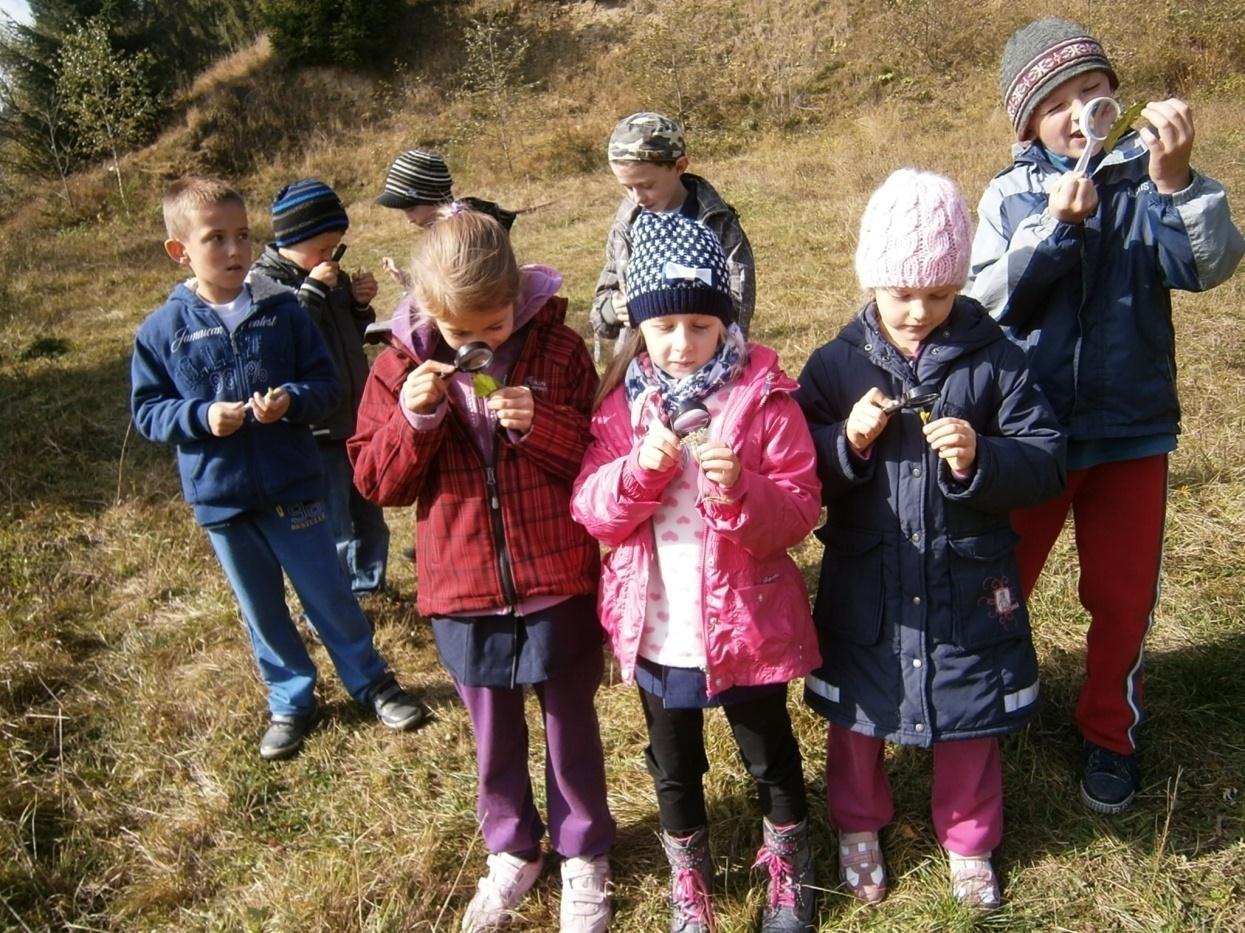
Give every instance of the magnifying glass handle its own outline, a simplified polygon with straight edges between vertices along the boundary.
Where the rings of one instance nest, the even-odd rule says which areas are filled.
[[[1075,172],[1085,174],[1090,161],[1095,153],[1098,145],[1096,141],[1087,140],[1084,150],[1077,162],[1073,170]]]

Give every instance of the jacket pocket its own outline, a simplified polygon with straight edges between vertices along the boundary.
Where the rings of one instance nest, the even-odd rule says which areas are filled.
[[[837,528],[822,528],[817,535],[826,545],[817,600],[817,623],[830,633],[860,645],[876,645],[881,633],[883,606],[883,539],[881,533]]]
[[[955,616],[954,627],[956,642],[963,648],[976,648],[1028,636],[1030,631],[1028,613],[1021,591],[1014,549],[1017,537],[1010,527],[980,534],[949,539],[948,561],[953,584]]]

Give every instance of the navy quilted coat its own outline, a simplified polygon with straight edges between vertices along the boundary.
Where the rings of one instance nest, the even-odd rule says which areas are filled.
[[[1049,405],[1027,375],[1024,356],[975,300],[960,296],[946,322],[928,337],[914,364],[906,359],[880,334],[872,301],[830,342],[817,350],[804,368],[796,396],[811,426],[829,519],[816,533],[826,546],[814,610],[824,664],[806,680],[806,702],[843,727],[898,743],[927,746],[935,741],[992,736],[1017,729],[1037,712],[1038,674],[1027,611],[1020,588],[1008,512],[1054,497],[1064,485],[1065,441]],[[843,425],[853,405],[873,386],[895,399],[918,383],[940,387],[930,420],[951,416],[967,420],[979,435],[974,474],[961,483],[925,442],[920,414],[907,410],[894,415],[864,460],[849,451]]]

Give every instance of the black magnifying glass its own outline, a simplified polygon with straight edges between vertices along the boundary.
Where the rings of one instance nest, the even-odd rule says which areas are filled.
[[[670,429],[681,439],[707,428],[711,422],[711,416],[707,408],[699,401],[689,400],[681,404],[670,420]]]
[[[442,373],[441,378],[447,378],[455,372],[460,372],[476,373],[486,368],[493,362],[494,352],[491,346],[483,341],[474,341],[462,345],[456,351],[453,363],[455,369],[448,373]]]
[[[906,390],[900,398],[892,402],[883,408],[883,413],[889,416],[903,410],[909,410],[925,414],[929,413],[939,397],[939,392],[936,387],[928,385],[919,385]]]

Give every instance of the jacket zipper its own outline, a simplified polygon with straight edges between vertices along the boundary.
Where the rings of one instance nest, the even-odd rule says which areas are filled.
[[[256,460],[254,450],[254,432],[246,429],[245,434],[246,456],[252,467],[247,471],[256,501],[260,503],[266,503],[266,497],[263,489],[256,478],[260,471],[256,467]],[[246,382],[245,371],[236,339],[236,333],[252,315],[248,315],[228,336],[229,343],[233,357],[240,389],[245,396],[249,387]],[[246,402],[246,396],[241,401]],[[243,427],[245,427],[245,415]]]
[[[504,598],[511,609],[517,611],[517,592],[512,575],[511,562],[506,543],[496,472],[492,466],[485,466],[485,475],[488,494],[488,505],[491,525],[496,542],[496,551],[498,570]]]

